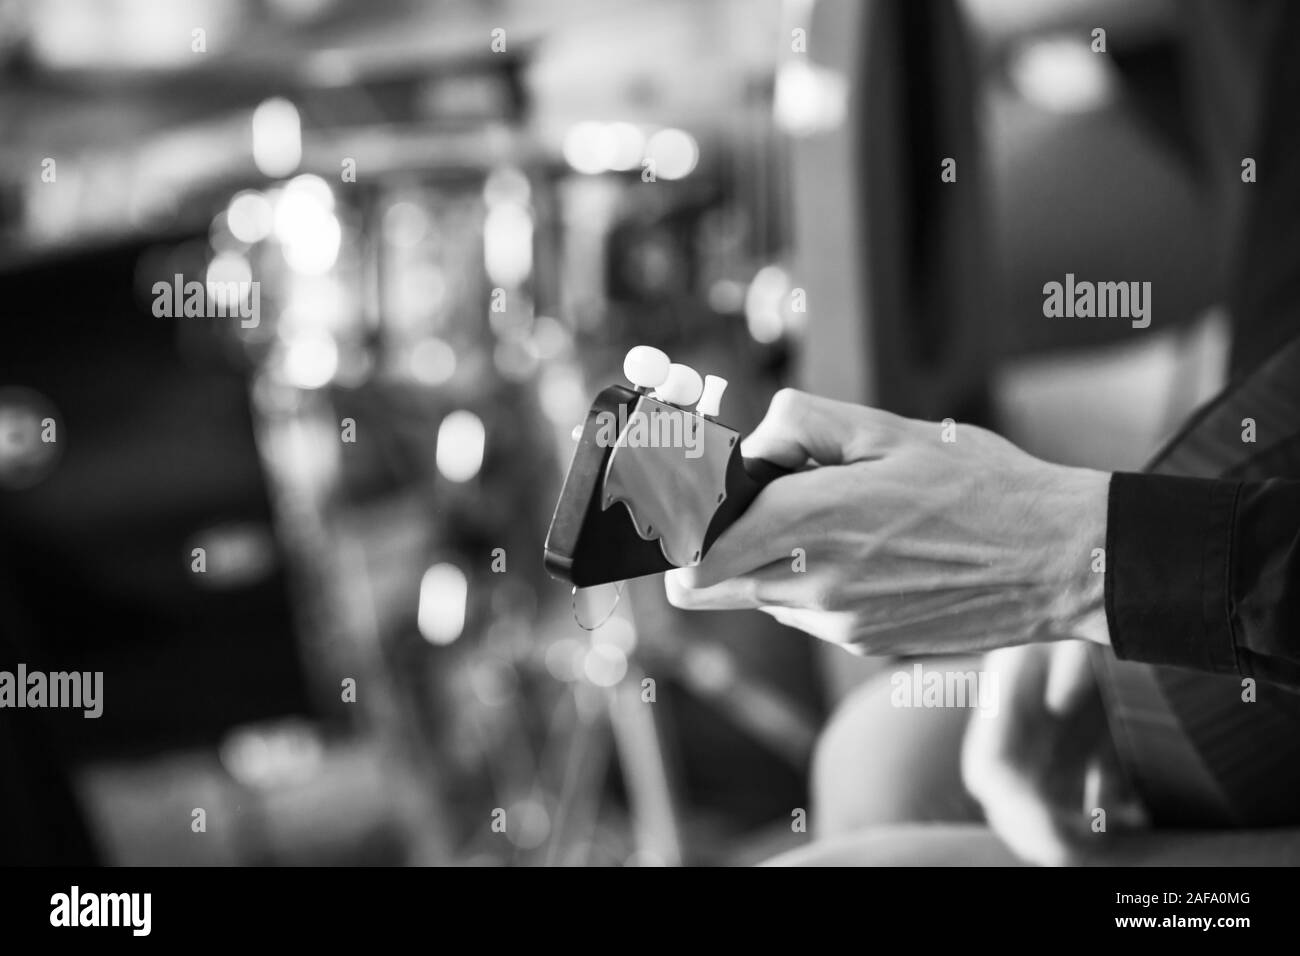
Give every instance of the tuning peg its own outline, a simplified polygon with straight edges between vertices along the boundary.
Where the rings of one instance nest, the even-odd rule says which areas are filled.
[[[703,387],[703,382],[699,374],[688,366],[672,362],[665,381],[656,390],[654,397],[663,402],[683,408],[694,404],[700,397]]]
[[[712,374],[705,376],[702,394],[696,408],[698,414],[710,417],[714,417],[719,414],[720,404],[723,393],[728,384],[728,380]]]
[[[669,376],[670,364],[668,356],[662,351],[654,347],[641,345],[634,347],[627,352],[623,365],[624,375],[637,389],[653,389],[663,385]]]

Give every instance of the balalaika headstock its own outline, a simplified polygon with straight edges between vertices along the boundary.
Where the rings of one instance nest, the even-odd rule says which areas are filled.
[[[545,564],[551,575],[583,588],[698,564],[719,535],[739,517],[766,484],[788,471],[762,460],[741,458],[739,432],[715,420],[726,381],[713,375],[703,380],[688,366],[672,364],[660,350],[641,345],[628,353],[623,369],[633,387],[610,386],[597,395],[582,426],[545,543]]]

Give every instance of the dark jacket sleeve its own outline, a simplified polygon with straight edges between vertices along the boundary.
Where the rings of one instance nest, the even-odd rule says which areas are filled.
[[[1300,481],[1277,479],[1257,482],[1117,473],[1111,479],[1108,509],[1105,603],[1112,647],[1118,658],[1251,677],[1300,692]]]

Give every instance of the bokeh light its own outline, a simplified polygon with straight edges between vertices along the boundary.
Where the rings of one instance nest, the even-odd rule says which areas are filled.
[[[429,568],[422,577],[419,593],[417,625],[422,636],[431,643],[437,645],[449,645],[461,636],[465,626],[468,591],[467,580],[462,570],[451,563],[439,563]]]
[[[436,448],[436,462],[439,472],[448,480],[459,483],[468,481],[477,475],[483,462],[485,442],[485,428],[481,419],[471,411],[457,410],[447,415],[439,426]]]

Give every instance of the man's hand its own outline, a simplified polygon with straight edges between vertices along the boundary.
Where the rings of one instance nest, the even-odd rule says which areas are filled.
[[[962,745],[961,774],[968,791],[981,803],[989,826],[1020,859],[1042,865],[1070,865],[1087,862],[1106,862],[1114,843],[1105,839],[1108,833],[1142,824],[1142,808],[1122,783],[1085,643],[1073,641],[1050,645],[1033,645],[995,650],[986,655],[983,667],[997,672],[1000,697],[996,711],[973,713]]]
[[[670,602],[688,609],[760,608],[783,622],[865,654],[960,652],[1085,634],[1104,643],[1103,574],[1092,572],[1092,549],[1104,547],[1109,474],[1055,465],[1031,457],[998,436],[973,426],[923,422],[787,389],[775,395],[765,419],[744,442],[743,453],[789,467],[817,466],[774,481],[716,542],[699,566],[670,572],[665,581]]]

